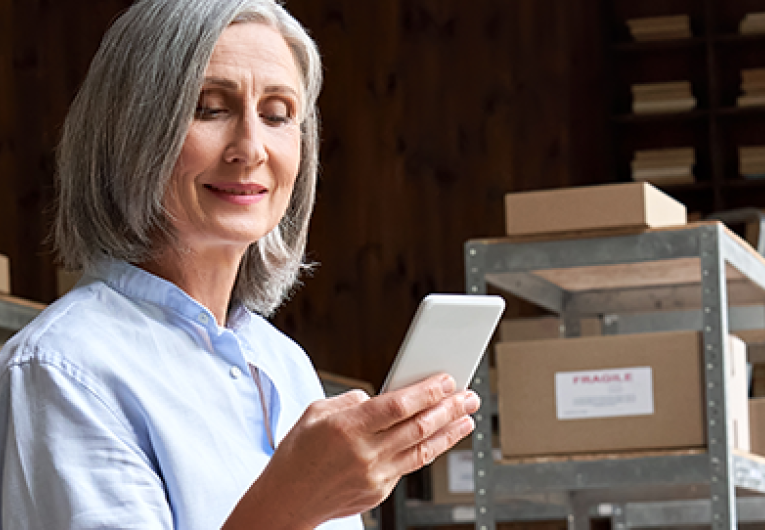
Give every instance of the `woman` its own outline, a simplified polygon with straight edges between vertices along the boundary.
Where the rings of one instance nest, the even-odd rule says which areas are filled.
[[[67,118],[59,153],[60,194],[54,240],[66,266],[85,270],[82,282],[9,342],[0,357],[0,453],[2,529],[131,528],[143,529],[360,528],[358,514],[384,500],[400,476],[430,461],[470,432],[479,401],[472,392],[455,393],[452,378],[438,375],[404,390],[372,398],[358,391],[325,400],[306,354],[262,318],[276,309],[299,277],[314,194],[318,142],[316,105],[321,73],[317,49],[298,23],[272,0],[141,0],[119,18],[108,32]]]

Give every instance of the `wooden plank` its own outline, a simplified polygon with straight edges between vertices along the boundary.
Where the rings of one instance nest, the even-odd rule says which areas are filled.
[[[680,258],[676,259],[624,264],[558,269],[539,270],[533,273],[568,291],[580,291],[622,289],[689,284],[699,284],[701,279],[700,262],[698,258]],[[729,264],[726,268],[726,276],[729,281],[739,280],[744,278],[740,272]]]

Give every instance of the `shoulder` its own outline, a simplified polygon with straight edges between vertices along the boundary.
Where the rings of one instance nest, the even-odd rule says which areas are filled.
[[[121,363],[129,362],[131,355],[125,355],[127,349],[135,350],[135,344],[130,345],[130,338],[139,335],[136,331],[150,308],[143,308],[98,280],[79,286],[49,306],[29,324],[10,339],[0,354],[0,376],[15,366],[44,362],[61,370],[74,371],[82,376],[100,380],[119,369]]]

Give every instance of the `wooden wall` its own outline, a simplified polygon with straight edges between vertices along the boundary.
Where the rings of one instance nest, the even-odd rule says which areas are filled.
[[[290,0],[287,5],[317,39],[325,60],[326,85],[320,102],[323,119],[322,174],[309,247],[311,258],[322,263],[312,279],[277,316],[274,322],[303,345],[319,368],[371,381],[379,387],[420,298],[430,292],[463,292],[462,244],[469,238],[503,234],[503,194],[512,191],[605,181],[605,121],[600,97],[602,53],[599,0]],[[11,256],[14,294],[47,302],[56,295],[51,257],[42,243],[48,227],[47,209],[52,197],[53,152],[66,109],[106,26],[129,0],[0,0],[0,227],[0,253]]]
[[[600,101],[601,35],[597,0],[396,0],[359,2],[355,0],[290,0],[289,5],[321,45],[326,65],[326,83],[321,102],[324,124],[323,171],[310,242],[312,257],[323,264],[275,321],[304,345],[321,368],[381,383],[420,298],[430,292],[464,292],[462,245],[468,238],[503,235],[503,195],[510,191],[555,187],[605,180],[603,120]]]

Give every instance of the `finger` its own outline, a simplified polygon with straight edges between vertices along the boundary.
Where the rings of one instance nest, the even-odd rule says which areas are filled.
[[[427,409],[379,434],[378,436],[385,437],[385,446],[400,450],[412,447],[428,439],[446,427],[468,415],[477,411],[480,405],[480,398],[472,391],[466,391],[447,398],[434,407]]]
[[[402,452],[394,461],[396,468],[391,472],[401,475],[413,472],[430,463],[455,445],[473,431],[476,426],[471,416],[465,416],[445,427],[429,438],[417,444]]]
[[[370,399],[369,395],[361,389],[354,389],[334,397],[326,398],[315,402],[310,405],[311,413],[311,417],[315,420],[320,420],[331,414],[348,410]]]
[[[455,383],[453,378],[445,373],[431,377],[402,389],[382,394],[375,397],[363,404],[366,428],[373,432],[384,431],[424,410],[431,408],[453,393],[455,389]]]

